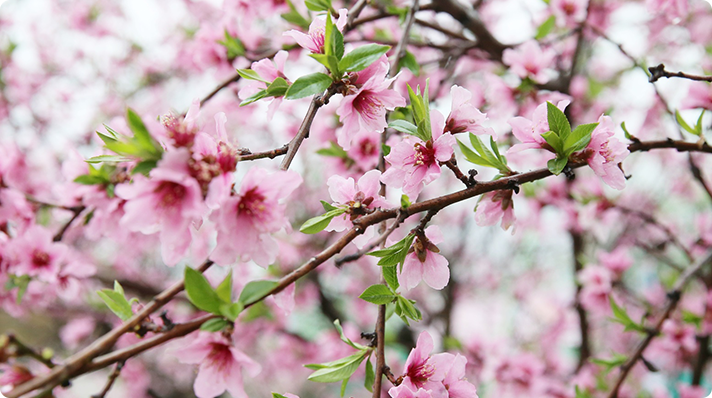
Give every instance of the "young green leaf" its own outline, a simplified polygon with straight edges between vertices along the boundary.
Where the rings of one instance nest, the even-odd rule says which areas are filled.
[[[703,117],[706,110],[704,109],[702,109],[695,126],[696,135],[698,136],[702,136],[702,127]]]
[[[554,132],[559,136],[562,141],[565,141],[571,131],[570,123],[569,122],[563,111],[550,102],[547,102],[547,118],[550,130]]]
[[[190,302],[200,309],[207,312],[220,315],[220,306],[223,302],[202,273],[186,266],[184,276],[184,280],[186,293]]]
[[[556,132],[552,131],[548,131],[548,132],[541,134],[542,138],[552,147],[557,155],[563,155],[564,152],[563,147],[563,143],[562,139],[558,136]]]
[[[157,160],[147,160],[137,163],[131,171],[131,175],[140,174],[138,173],[148,176],[151,170],[157,167]]]
[[[329,211],[324,214],[310,219],[305,222],[300,228],[300,232],[307,234],[314,234],[320,232],[326,228],[334,217],[345,213],[346,209],[338,208]]]
[[[364,385],[366,389],[370,392],[374,391],[373,390],[373,385],[375,382],[375,374],[373,366],[370,360],[370,355],[366,360]]]
[[[131,308],[131,305],[124,295],[122,291],[118,291],[116,290],[104,289],[97,291],[97,293],[111,311],[123,321],[125,321],[133,316],[133,312]]]
[[[250,96],[241,102],[240,105],[241,107],[244,106],[251,104],[261,99],[269,96],[266,89],[264,89]]]
[[[230,321],[234,322],[242,311],[244,310],[244,305],[239,301],[235,303],[222,303],[220,306],[220,314]]]
[[[331,85],[332,79],[327,75],[323,73],[314,73],[309,75],[303,76],[296,80],[286,91],[285,98],[288,99],[296,99],[303,98],[308,96],[322,93]]]
[[[694,135],[699,136],[699,135],[696,130],[689,126],[686,121],[682,118],[681,114],[676,109],[675,114],[675,116],[678,123],[683,129],[689,133]]]
[[[398,70],[399,72],[401,67],[404,67],[411,71],[415,77],[420,76],[420,65],[414,55],[414,54],[407,50],[405,54],[399,61]]]
[[[551,32],[555,26],[556,22],[556,16],[552,15],[540,25],[537,30],[535,37],[536,40],[540,40],[547,36]]]
[[[232,303],[232,285],[233,287],[232,269],[216,289],[216,292],[219,298],[225,303]]]
[[[359,350],[364,350],[369,348],[365,346],[357,343],[356,343],[351,340],[344,334],[342,326],[341,327],[340,322],[337,318],[333,323],[340,335],[341,340],[352,347]]]
[[[237,69],[237,73],[243,78],[249,80],[253,80],[262,82],[267,84],[271,84],[271,82],[261,77],[258,73],[253,70],[249,69]]]
[[[592,123],[590,124],[585,124],[577,126],[566,139],[563,144],[565,157],[567,157],[573,153],[585,149],[590,142],[592,133],[598,125],[598,123]]]
[[[142,147],[140,148],[153,155],[157,155],[160,160],[160,158],[163,150],[159,143],[152,137],[138,114],[135,113],[132,109],[128,108],[126,117],[129,128],[133,132],[135,141]]]
[[[334,55],[318,54],[309,54],[309,56],[316,60],[324,66],[330,71],[332,76],[332,80],[336,81],[340,80],[343,74],[339,67],[339,60]]]
[[[367,44],[353,50],[342,58],[339,62],[339,70],[343,72],[356,72],[365,69],[378,59],[390,49],[391,46],[375,44]]]
[[[275,281],[261,280],[248,282],[240,294],[238,301],[246,306],[255,302],[263,297],[279,284]]]
[[[637,331],[643,333],[647,333],[646,329],[641,325],[633,321],[627,313],[624,308],[620,307],[614,300],[613,296],[609,296],[610,303],[614,316],[613,320],[625,326],[624,331]]]
[[[111,163],[128,162],[133,161],[133,159],[125,156],[115,155],[100,155],[92,157],[86,160],[86,162],[91,164],[94,163],[110,162]]]
[[[417,127],[413,124],[405,120],[398,119],[389,123],[388,126],[389,127],[401,132],[415,136],[419,138]]]
[[[551,173],[555,175],[559,175],[563,170],[566,166],[568,162],[568,158],[562,158],[556,157],[558,158],[550,159],[547,163],[547,167]]]
[[[306,365],[309,369],[318,369],[308,377],[308,380],[325,383],[341,381],[351,377],[356,371],[361,363],[368,355],[371,350],[362,350],[339,360],[323,364]]]
[[[211,332],[217,332],[222,330],[230,324],[228,321],[222,318],[215,318],[207,321],[201,325],[200,330]]]
[[[342,380],[342,382],[340,390],[340,397],[344,397],[347,385],[350,378],[350,377]]]
[[[309,10],[317,12],[324,11],[329,11],[331,8],[331,1],[329,0],[306,0],[305,3],[306,6]]]
[[[366,301],[374,304],[381,305],[386,304],[393,301],[396,297],[390,289],[385,285],[380,284],[369,286],[369,287],[358,297]]]
[[[272,396],[272,398],[287,398],[287,397],[281,394],[275,393],[273,391]]]
[[[392,290],[392,291],[396,291],[399,287],[397,272],[397,266],[382,266],[382,272],[385,280],[388,285]]]
[[[613,357],[614,358],[606,359],[593,358],[589,360],[595,364],[605,367],[605,372],[606,374],[615,368],[624,364],[628,360],[627,356],[615,353]]]
[[[310,22],[301,15],[297,10],[290,0],[287,0],[287,3],[290,9],[290,11],[286,13],[281,14],[282,19],[288,22],[298,26],[304,30],[308,30],[309,28]]]

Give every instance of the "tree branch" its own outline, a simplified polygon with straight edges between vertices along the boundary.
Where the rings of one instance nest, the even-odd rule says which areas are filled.
[[[680,71],[676,72],[672,72],[665,70],[665,66],[662,63],[658,65],[653,67],[649,67],[648,70],[650,72],[649,81],[651,84],[657,81],[661,78],[671,78],[675,77],[698,81],[712,82],[712,76],[704,76],[688,74]]]

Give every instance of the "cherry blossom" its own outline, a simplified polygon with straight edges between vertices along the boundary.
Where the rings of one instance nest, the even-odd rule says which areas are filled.
[[[505,230],[509,229],[514,223],[516,219],[514,215],[513,208],[514,207],[512,198],[513,190],[499,190],[485,193],[478,203],[475,212],[475,220],[478,226],[487,226],[494,225],[501,220],[501,228]]]
[[[602,115],[598,121],[598,125],[592,133],[591,140],[584,151],[588,164],[599,177],[607,184],[613,188],[621,190],[625,187],[625,176],[623,171],[619,165],[628,155],[629,151],[626,145],[614,137],[614,124],[610,117]]]
[[[452,134],[442,132],[444,123],[443,115],[434,109],[431,114],[432,139],[425,141],[415,136],[407,136],[399,143],[392,147],[390,154],[385,158],[391,165],[380,179],[387,185],[396,188],[403,188],[404,193],[414,200],[425,186],[439,177],[441,171],[439,162],[446,162],[452,157],[456,140]]]
[[[284,35],[292,37],[301,47],[310,51],[316,54],[324,52],[326,17],[324,14],[315,18],[311,23],[307,34],[305,34],[296,30],[291,30],[284,33]],[[337,29],[342,30],[346,24],[348,10],[344,9],[340,9],[338,19],[335,24]]]
[[[405,365],[405,376],[402,381],[402,385],[414,392],[420,389],[429,390],[433,398],[446,397],[448,396],[446,388],[442,383],[449,369],[451,369],[455,356],[448,353],[443,353],[430,355],[434,347],[432,336],[427,331],[423,331],[420,335],[415,348],[411,350]]]
[[[508,122],[512,128],[512,134],[522,143],[513,145],[507,152],[509,154],[516,153],[526,149],[535,148],[544,148],[549,146],[541,135],[550,131],[548,121],[547,106],[545,102],[535,108],[531,120],[520,116],[510,119]],[[563,111],[571,103],[567,100],[557,102],[557,107]]]
[[[484,127],[482,123],[487,120],[487,116],[471,103],[472,98],[472,94],[468,89],[455,85],[451,88],[452,102],[452,109],[445,122],[444,132],[448,132],[455,134],[465,132],[470,132],[477,135],[487,134],[493,136],[496,140],[496,134],[493,129]]]
[[[194,337],[188,337],[189,345],[173,352],[175,356],[183,363],[200,365],[194,385],[194,392],[198,398],[212,398],[218,396],[227,391],[235,398],[248,397],[243,388],[243,368],[251,378],[260,373],[262,367],[234,346],[233,336],[226,336],[220,333],[200,332]]]
[[[533,40],[529,40],[519,46],[515,49],[506,49],[503,53],[503,62],[510,66],[510,70],[521,78],[529,77],[537,83],[547,83],[550,79],[550,73],[556,54],[552,49],[542,50],[538,43]]]
[[[420,283],[421,279],[434,289],[441,290],[447,285],[450,275],[447,258],[439,254],[439,250],[435,244],[441,243],[444,239],[439,227],[435,226],[426,227],[424,234],[416,234],[416,238],[410,252],[406,257],[402,267],[401,276],[404,287],[408,290],[412,289]]]

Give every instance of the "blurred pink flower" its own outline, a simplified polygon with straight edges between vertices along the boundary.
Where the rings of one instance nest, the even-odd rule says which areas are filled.
[[[512,133],[522,143],[513,145],[507,152],[509,154],[532,148],[543,148],[549,146],[541,135],[549,131],[547,104],[543,103],[538,106],[533,113],[532,120],[519,116],[512,118],[508,122],[512,128]],[[557,107],[563,111],[571,103],[567,100],[557,102]]]
[[[301,47],[310,51],[313,53],[324,53],[326,19],[325,14],[315,18],[311,23],[307,35],[297,30],[291,30],[283,33],[283,35],[292,37]],[[340,9],[338,19],[335,24],[337,28],[341,31],[346,24],[347,18],[348,10],[344,9]]]
[[[481,124],[489,118],[484,114],[471,103],[472,94],[468,89],[455,85],[451,88],[452,102],[451,111],[446,120],[444,131],[453,134],[465,132],[470,132],[477,135],[487,134],[493,136],[496,140],[496,135],[493,129],[485,127]]]
[[[521,78],[529,77],[536,82],[542,84],[548,82],[550,79],[549,73],[553,64],[556,54],[552,49],[542,50],[538,43],[532,39],[518,46],[516,49],[506,49],[503,53],[503,62],[510,66],[510,70]]]
[[[613,188],[620,190],[624,188],[626,179],[623,170],[618,166],[630,153],[626,144],[613,137],[615,127],[610,117],[602,115],[598,121],[598,125],[592,133],[591,140],[584,152],[588,163],[596,175],[600,177],[604,182]]]
[[[501,229],[506,230],[513,225],[516,220],[513,211],[513,190],[498,190],[490,192],[484,194],[478,203],[475,212],[475,220],[478,226],[487,226],[494,225],[501,220]]]

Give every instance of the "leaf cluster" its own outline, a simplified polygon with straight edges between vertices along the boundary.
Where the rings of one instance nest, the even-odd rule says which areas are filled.
[[[557,155],[555,159],[551,159],[547,164],[548,169],[555,175],[560,174],[566,166],[571,155],[575,152],[583,150],[589,144],[593,130],[598,126],[598,123],[585,124],[577,126],[573,131],[567,117],[560,109],[550,102],[547,102],[547,117],[550,130],[541,135]]]

